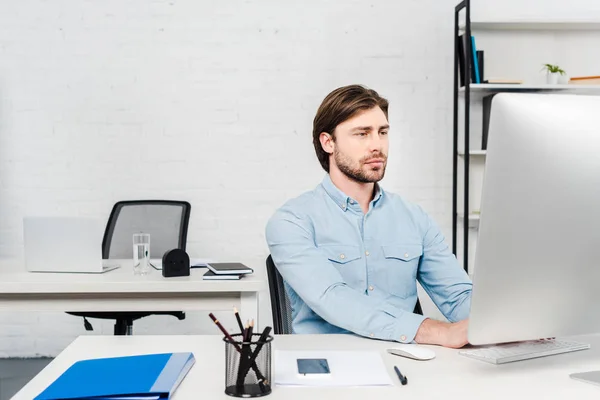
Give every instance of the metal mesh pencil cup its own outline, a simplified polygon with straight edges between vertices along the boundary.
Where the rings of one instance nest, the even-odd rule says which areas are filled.
[[[271,370],[272,356],[271,343],[274,336],[269,336],[263,341],[259,340],[261,335],[257,333],[252,335],[250,341],[244,342],[241,334],[231,335],[233,341],[224,337],[226,360],[225,367],[226,371],[225,384],[225,393],[230,396],[248,398],[265,396],[271,393]]]

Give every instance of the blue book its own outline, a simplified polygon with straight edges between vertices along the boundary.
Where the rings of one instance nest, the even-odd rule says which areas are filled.
[[[34,399],[36,400],[83,399],[94,400],[156,400],[169,399],[175,391],[195,362],[194,354],[188,352],[183,353],[175,353],[153,354],[83,360],[76,362],[56,380]]]
[[[477,84],[481,83],[481,78],[479,74],[480,69],[479,68],[478,62],[476,45],[474,36],[471,36],[472,57],[473,61],[473,67],[475,74],[475,82],[473,82]]]

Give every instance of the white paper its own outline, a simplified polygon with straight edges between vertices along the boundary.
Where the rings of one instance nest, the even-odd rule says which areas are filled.
[[[191,258],[190,261],[190,266],[193,267],[206,267],[208,263],[213,262],[212,260],[207,259],[203,259]]]
[[[301,351],[295,351],[275,350],[274,355],[274,384],[282,386],[333,386],[340,387],[363,386],[384,386],[393,385],[379,352],[375,351],[323,351],[319,350]],[[323,359],[327,360],[330,370],[329,376],[310,377],[299,374],[297,367],[297,360],[302,358]]]

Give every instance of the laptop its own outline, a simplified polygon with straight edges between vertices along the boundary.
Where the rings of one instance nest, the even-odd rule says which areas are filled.
[[[26,269],[30,272],[59,272],[82,273],[103,273],[119,268],[119,264],[111,260],[102,260],[102,242],[104,230],[104,225],[101,220],[93,218],[73,217],[25,217],[23,221],[24,233],[24,248]]]

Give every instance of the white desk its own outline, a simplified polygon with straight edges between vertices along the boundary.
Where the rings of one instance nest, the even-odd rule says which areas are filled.
[[[201,278],[207,268],[193,268],[189,277],[163,278],[161,271],[152,269],[147,276],[134,276],[130,260],[118,260],[121,268],[100,274],[60,273],[28,273],[20,263],[12,264],[4,262],[0,265],[0,311],[65,311],[70,312],[85,311],[166,311],[231,310],[233,306],[238,306],[245,317],[258,319],[258,292],[266,287],[266,283],[255,274],[244,277],[237,281],[205,281]]]
[[[271,394],[264,398],[292,400],[300,399],[355,400],[376,399],[380,400],[417,399],[526,399],[600,399],[600,387],[573,380],[569,377],[569,373],[600,369],[600,336],[577,338],[592,343],[592,349],[583,351],[496,366],[457,355],[459,351],[431,346],[437,354],[435,359],[428,361],[416,361],[389,355],[384,351],[391,343],[366,339],[348,335],[288,335],[276,337],[273,342],[274,349],[327,349],[380,350],[395,387],[329,388],[298,388],[274,386]],[[221,336],[83,336],[78,338],[18,393],[13,400],[31,400],[57,378],[75,361],[86,358],[132,355],[142,353],[188,351],[194,352],[197,361],[174,395],[174,400],[211,399],[232,399],[224,393],[225,354],[224,343]],[[408,385],[402,387],[392,369],[396,364],[408,378]]]

